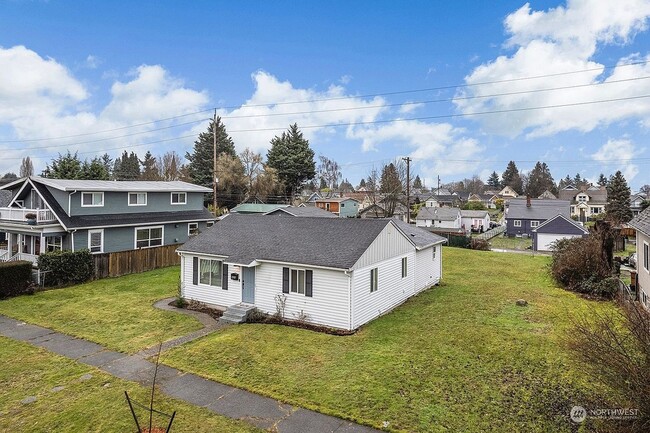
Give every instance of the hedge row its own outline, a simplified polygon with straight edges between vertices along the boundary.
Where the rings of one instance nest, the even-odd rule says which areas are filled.
[[[0,262],[0,298],[4,298],[21,295],[28,293],[32,293],[32,263],[27,261],[10,261],[8,262]]]
[[[92,255],[88,249],[77,251],[60,251],[48,252],[40,255],[38,261],[38,266],[40,270],[45,272],[44,277],[44,285],[49,286],[61,286],[81,283],[88,280],[93,276],[94,266]]]

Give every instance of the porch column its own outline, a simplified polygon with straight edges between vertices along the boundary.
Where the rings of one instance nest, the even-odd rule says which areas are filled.
[[[39,255],[45,253],[46,251],[46,247],[45,238],[41,232],[40,239],[40,248]]]
[[[6,232],[7,243],[7,247],[8,253],[7,258],[10,258],[12,255],[12,235],[10,232]]]

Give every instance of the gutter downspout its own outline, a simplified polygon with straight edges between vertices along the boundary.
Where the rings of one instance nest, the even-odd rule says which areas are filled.
[[[71,209],[71,196],[77,192],[77,190],[73,190],[69,195],[68,206],[68,216],[72,216],[70,215]]]
[[[76,229],[70,231],[71,235],[71,242],[72,252],[75,252],[74,234],[77,230],[78,229]]]
[[[352,276],[349,270],[345,270],[344,273],[348,278],[348,294],[349,316],[349,330],[353,330],[353,314],[352,295],[352,291],[351,280]]]

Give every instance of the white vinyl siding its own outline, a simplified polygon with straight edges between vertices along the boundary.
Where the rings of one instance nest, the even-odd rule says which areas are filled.
[[[371,244],[353,267],[355,269],[368,266],[386,259],[390,257],[402,256],[413,250],[413,246],[394,225],[388,224]]]
[[[81,197],[81,207],[104,207],[104,192],[82,192]]]
[[[130,192],[128,195],[128,206],[146,206],[147,204],[147,193],[145,192]]]
[[[441,245],[437,245],[415,252],[415,291],[418,292],[439,282],[441,275],[441,255],[437,253]]]
[[[181,292],[183,297],[188,300],[194,300],[210,304],[226,307],[242,302],[241,281],[229,280],[228,285],[228,290],[224,290],[219,287],[208,286],[199,284],[193,285],[193,255],[182,254],[181,259],[182,275],[183,275]],[[229,274],[235,271],[230,267],[233,265],[229,265]],[[200,258],[210,259],[210,257],[202,256]]]
[[[135,227],[135,242],[134,247],[135,249],[142,248],[146,248],[163,245],[164,233],[164,226],[157,226],[153,227]]]
[[[88,248],[91,253],[103,253],[104,239],[104,232],[103,228],[98,230],[88,230]]]
[[[580,235],[575,235],[555,234],[537,233],[536,251],[551,251],[551,247],[552,243],[562,239],[569,239],[583,237]]]
[[[407,257],[403,257],[402,260],[402,278],[404,278],[408,276],[408,259]]]

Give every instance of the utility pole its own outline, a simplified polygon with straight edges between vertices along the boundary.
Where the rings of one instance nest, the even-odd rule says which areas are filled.
[[[439,194],[440,186],[440,177],[438,174],[437,179],[437,187],[436,196],[440,195]]]
[[[213,211],[216,218],[217,215],[217,156],[216,121],[217,114],[216,113],[216,107],[215,109],[213,121],[213,182]]]
[[[407,183],[406,187],[407,193],[407,200],[406,204],[407,210],[407,220],[406,222],[410,224],[411,218],[411,216],[410,211],[411,213],[410,204],[410,164],[411,160],[410,156],[405,158],[401,158],[405,161],[406,161],[407,169]]]

